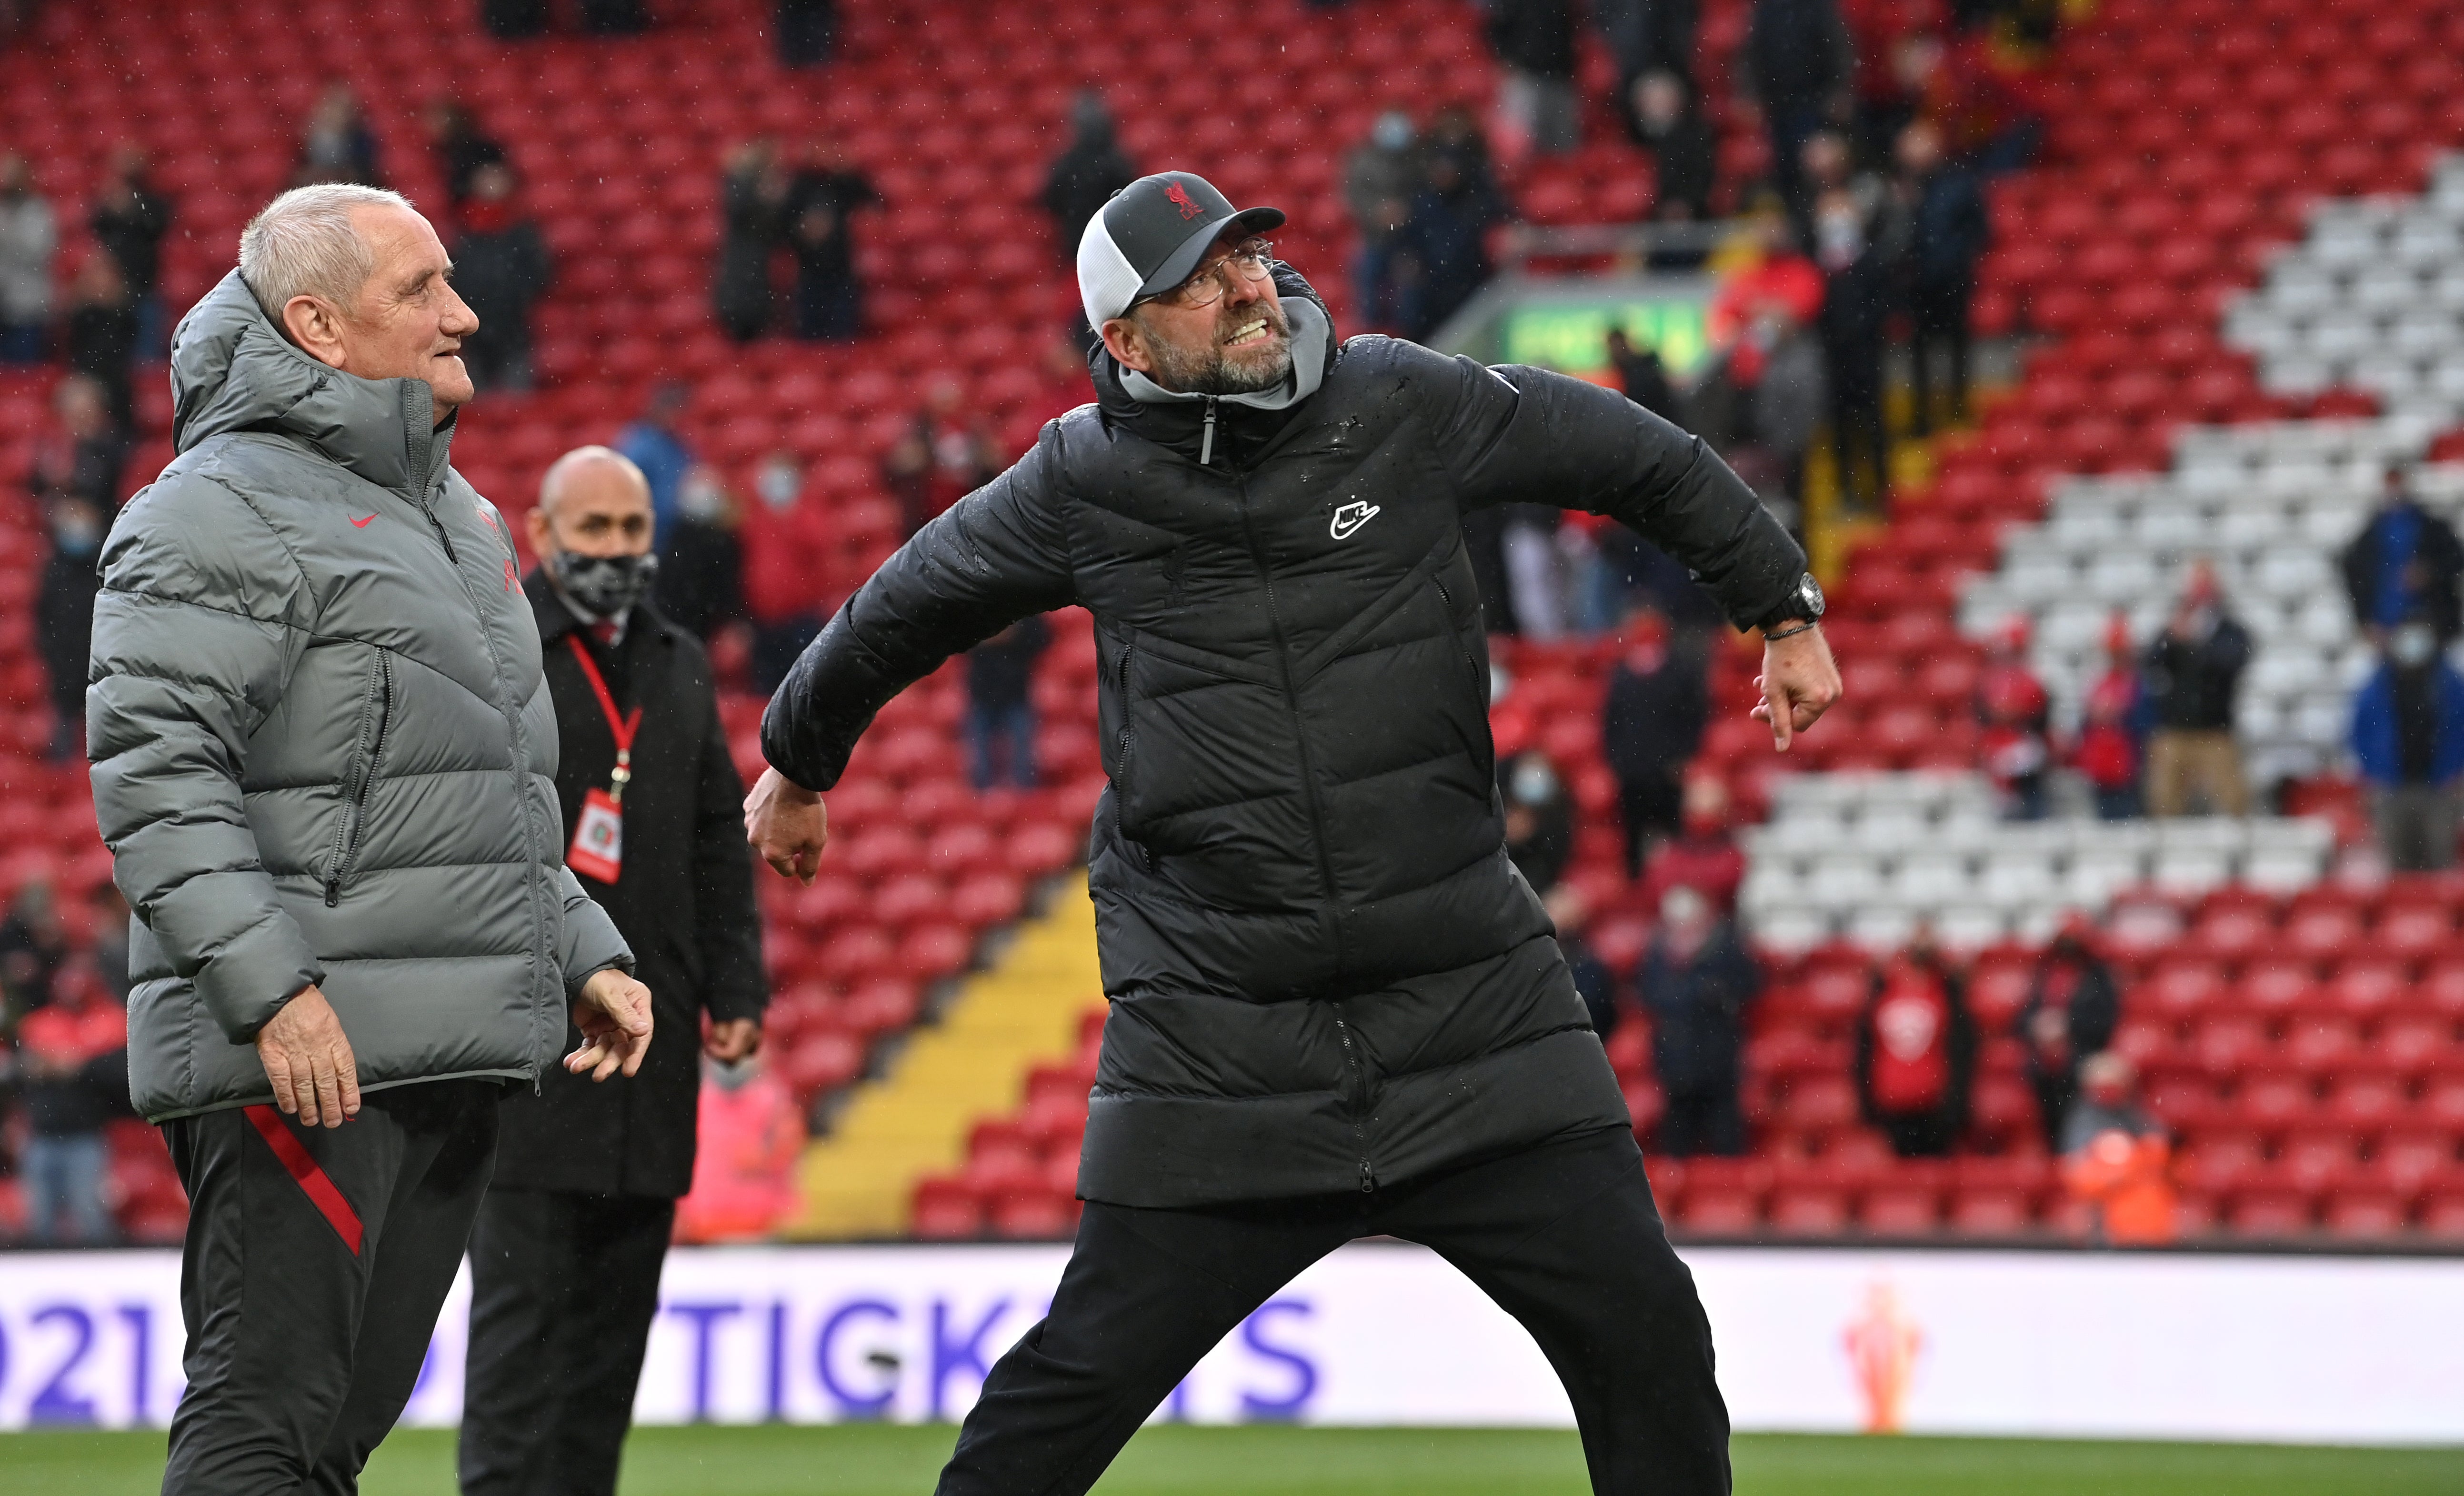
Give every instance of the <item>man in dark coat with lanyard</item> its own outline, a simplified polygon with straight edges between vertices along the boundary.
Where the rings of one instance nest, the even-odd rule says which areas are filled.
[[[1492,505],[1538,501],[1615,516],[1690,566],[1736,625],[1765,633],[1763,717],[1783,748],[1838,695],[1800,549],[1705,446],[1610,390],[1534,368],[1485,366],[1381,336],[1337,341],[1326,308],[1261,236],[1285,221],[1272,208],[1238,211],[1202,178],[1174,171],[1133,183],[1089,222],[1077,259],[1098,401],[1050,423],[1018,465],[927,525],[855,593],[799,661],[764,718],[766,771],[746,803],[747,836],[776,871],[810,880],[827,837],[823,799],[879,706],[952,654],[1018,618],[1076,603],[1095,617],[1106,791],[1096,809],[1089,869],[1109,1013],[1077,1182],[1089,1205],[1048,1316],[994,1367],[941,1480],[941,1493],[1080,1493],[1197,1360],[1297,1272],[1352,1238],[1389,1233],[1435,1247],[1531,1331],[1567,1385],[1597,1491],[1726,1492],[1727,1417],[1713,1376],[1710,1327],[1653,1204],[1622,1096],[1538,898],[1507,858],[1487,714],[1488,675],[1463,517]]]
[[[527,578],[562,749],[557,781],[573,869],[633,945],[670,1035],[710,1034],[654,1051],[627,1089],[594,1089],[557,1077],[502,1104],[496,1174],[471,1238],[473,1294],[459,1464],[463,1490],[474,1496],[612,1493],[678,1198],[692,1183],[701,1052],[736,1064],[756,1050],[767,997],[749,865],[737,821],[742,790],[718,716],[708,658],[698,641],[650,607],[652,512],[648,485],[632,462],[606,448],[582,447],[551,466],[528,522],[530,548],[542,561]]]

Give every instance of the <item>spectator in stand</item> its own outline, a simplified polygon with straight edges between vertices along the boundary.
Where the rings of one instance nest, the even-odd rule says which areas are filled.
[[[55,722],[50,748],[54,761],[65,761],[79,755],[84,747],[84,693],[87,680],[87,658],[99,577],[96,565],[110,509],[91,497],[63,492],[51,498],[45,515],[51,546],[34,602],[35,642],[48,677]]]
[[[1766,196],[1750,212],[1746,249],[1753,257],[1722,277],[1705,315],[1708,339],[1725,357],[1727,377],[1740,391],[1750,391],[1761,380],[1765,357],[1783,326],[1813,323],[1822,309],[1827,285],[1822,269],[1803,253],[1789,217],[1779,204]]]
[[[792,454],[776,451],[763,461],[754,483],[757,502],[742,515],[739,527],[744,605],[754,634],[752,660],[756,688],[764,693],[774,691],[798,654],[817,636],[828,612],[818,583],[830,572],[832,540],[826,517],[806,497],[803,472]]]
[[[36,438],[29,479],[30,491],[42,503],[65,495],[85,499],[107,514],[117,505],[129,446],[124,429],[114,420],[105,387],[87,375],[73,373],[62,377],[53,392],[54,424]]]
[[[6,1026],[51,1000],[55,979],[72,956],[68,933],[50,885],[38,877],[20,886],[6,922],[0,922],[0,1026]]]
[[[1576,58],[1573,0],[1487,0],[1487,37],[1504,70],[1498,106],[1502,154],[1513,161],[1529,154],[1552,155],[1573,151],[1580,143],[1580,101],[1574,84]]]
[[[1544,896],[1558,885],[1571,859],[1573,844],[1573,804],[1563,776],[1544,752],[1529,748],[1509,760],[1502,777],[1505,809],[1505,845],[1509,859],[1532,890]]]
[[[471,196],[462,206],[461,231],[454,245],[455,288],[479,320],[478,328],[463,341],[462,358],[478,390],[527,390],[534,385],[531,316],[533,307],[545,295],[553,275],[553,260],[538,222],[519,212],[513,202],[516,180],[509,165],[498,163],[482,165],[473,175]]]
[[[1581,997],[1595,1032],[1605,1042],[1613,1034],[1620,1020],[1616,978],[1589,945],[1584,934],[1591,920],[1591,907],[1579,889],[1570,883],[1560,883],[1544,897],[1544,904],[1577,993]]]
[[[2101,1051],[2089,1057],[2081,1066],[2082,1103],[2073,1111],[2059,1144],[2064,1180],[2074,1195],[2091,1205],[2091,1238],[2109,1245],[2164,1245],[2177,1236],[2176,1197],[2170,1178],[2170,1144],[2163,1126],[2134,1102],[2135,1075],[2126,1057]]]
[[[30,168],[23,156],[11,152],[0,156],[0,363],[38,363],[45,359],[45,335],[52,314],[54,264],[58,245],[58,224],[49,202],[35,189]]]
[[[725,627],[744,621],[743,551],[737,533],[738,517],[733,498],[714,472],[699,466],[689,473],[681,487],[678,513],[662,544],[654,590],[654,605],[669,619],[706,642]]]
[[[1617,66],[1618,98],[1630,98],[1637,79],[1662,73],[1683,82],[1691,80],[1699,0],[1593,0],[1591,13]]]
[[[113,420],[124,429],[134,424],[133,376],[141,327],[140,312],[116,260],[99,249],[88,254],[72,284],[63,331],[69,369],[95,381],[103,390]]]
[[[2352,712],[2351,746],[2368,792],[2381,847],[2391,869],[2400,871],[2444,870],[2455,865],[2460,810],[2459,780],[2464,780],[2464,678],[2441,653],[2436,630],[2426,612],[2417,612],[2386,634],[2380,663],[2361,688]]]
[[[728,156],[721,186],[722,231],[713,287],[715,315],[723,332],[739,343],[756,340],[770,326],[777,301],[771,275],[772,255],[783,241],[793,182],[779,160],[775,144],[765,138],[740,143]]]
[[[1708,717],[1707,686],[1698,658],[1672,641],[1663,614],[1645,605],[1628,615],[1623,629],[1625,644],[1610,677],[1602,716],[1602,747],[1607,763],[1618,781],[1628,876],[1639,876],[1655,846],[1679,831],[1683,811],[1683,774],[1700,747]]]
[[[1747,1148],[1740,1090],[1745,1011],[1763,992],[1763,976],[1734,925],[1703,891],[1679,883],[1661,894],[1659,925],[1647,947],[1638,974],[1638,994],[1652,1022],[1652,1059],[1665,1103],[1654,1152],[1677,1156],[1743,1155]]]
[[[778,0],[776,14],[777,57],[781,68],[799,69],[819,65],[829,60],[835,42],[838,20],[838,0]]]
[[[148,181],[143,154],[131,144],[116,150],[89,212],[89,227],[99,246],[116,261],[139,312],[138,357],[150,361],[161,358],[167,349],[167,320],[158,291],[161,245],[168,231],[171,216],[169,202]]]
[[[2025,1072],[2037,1100],[2039,1119],[2049,1151],[2065,1153],[2065,1124],[2079,1088],[2081,1062],[2109,1045],[2121,1020],[2120,987],[2110,967],[2096,951],[2096,926],[2084,914],[2070,913],[2038,959],[2025,1002],[2013,1022],[2013,1032],[2023,1048]]]
[[[1510,590],[1510,603],[1517,635],[1539,642],[1563,638],[1568,627],[1568,585],[1560,537],[1564,513],[1552,504],[1511,504],[1501,506],[1504,524],[1500,539]]]
[[[296,187],[320,183],[348,183],[382,187],[379,144],[354,91],[346,83],[329,85],[308,119],[290,186]]]
[[[1976,688],[1973,706],[1983,766],[2001,797],[2006,815],[2014,820],[2038,821],[2048,814],[2051,762],[2049,695],[2028,660],[2033,625],[2026,614],[2013,614],[1996,628]]]
[[[1459,102],[1441,107],[1431,118],[1421,139],[1423,161],[1441,156],[1451,160],[1472,189],[1494,199],[1500,196],[1488,141],[1472,108]]]
[[[1073,265],[1088,223],[1113,195],[1138,179],[1138,170],[1117,143],[1116,125],[1100,91],[1083,88],[1073,101],[1071,111],[1073,137],[1070,145],[1051,163],[1042,195],[1043,207],[1053,217],[1064,260]]]
[[[1045,424],[1093,400],[1095,393],[1090,380],[1087,341],[1071,333],[1064,332],[1053,335],[1045,343],[1037,364],[1042,385],[1023,406],[1021,418],[1012,429],[1016,435],[1013,445],[1022,452],[1032,445]]]
[[[2088,782],[2094,794],[2099,816],[2107,821],[2136,818],[2144,812],[2141,786],[2146,733],[2146,704],[2137,667],[2137,654],[2126,614],[2117,611],[2108,622],[2104,642],[2107,666],[2089,686],[2082,702],[2080,726],[2069,761]]]
[[[968,411],[965,392],[957,380],[946,376],[935,381],[927,390],[925,407],[915,416],[915,431],[930,452],[931,466],[925,485],[924,509],[917,520],[918,526],[998,475],[1001,467],[999,451],[984,417]]]
[[[934,514],[934,465],[932,445],[921,427],[912,427],[900,433],[884,452],[880,466],[883,485],[899,506],[901,539],[911,539]]]
[[[1450,150],[1432,150],[1427,159],[1423,187],[1416,195],[1399,238],[1408,268],[1403,316],[1405,336],[1425,341],[1486,282],[1492,272],[1486,242],[1488,231],[1507,218],[1506,208],[1485,176],[1466,170],[1462,156]]]
[[[2203,803],[2208,813],[2239,816],[2247,812],[2248,797],[2239,745],[2233,730],[2239,679],[2253,652],[2249,632],[2228,612],[2212,563],[2201,558],[2189,565],[2183,589],[2165,630],[2148,650],[2142,670],[2153,715],[2145,780],[2149,813],[2158,817],[2180,817]]]
[[[1717,165],[1717,141],[1688,84],[1674,71],[1653,71],[1636,77],[1625,91],[1627,126],[1635,141],[1653,154],[1656,173],[1654,218],[1665,222],[1702,222],[1709,219]]]
[[[17,1027],[17,1046],[27,1133],[20,1168],[27,1184],[29,1241],[33,1244],[102,1244],[115,1234],[103,1199],[109,1162],[104,1124],[125,1111],[127,1018],[85,957],[74,957],[63,966],[52,985],[49,1000],[26,1015]]]
[[[1807,459],[1832,400],[1825,350],[1813,326],[1772,304],[1749,335],[1761,342],[1762,371],[1748,403],[1752,441],[1767,453],[1784,495],[1786,511],[1782,517],[1793,532],[1801,533]]]
[[[808,143],[803,162],[793,180],[785,216],[787,243],[797,261],[796,336],[808,341],[850,341],[861,335],[864,323],[863,294],[853,254],[853,213],[882,202],[869,180],[835,142],[818,141]]]
[[[1835,471],[1840,495],[1853,508],[1878,512],[1889,489],[1889,445],[1883,418],[1883,359],[1885,327],[1893,302],[1890,265],[1871,234],[1872,223],[1849,189],[1836,188],[1824,193],[1815,207],[1815,255],[1824,276],[1825,294],[1816,323],[1824,354]],[[1871,484],[1859,481],[1861,466]]]
[[[1605,343],[1610,363],[1617,374],[1620,388],[1628,399],[1682,429],[1685,424],[1683,402],[1672,383],[1657,347],[1649,344],[1637,345],[1623,326],[1613,326],[1606,335]]]
[[[1910,319],[1915,434],[1929,435],[1935,414],[1933,354],[1938,345],[1946,350],[1948,363],[1948,417],[1953,424],[1965,423],[1969,410],[1971,308],[1978,263],[1991,244],[1991,224],[1986,201],[1971,173],[1946,159],[1940,129],[1931,121],[1920,120],[1902,132],[1895,145],[1900,170],[1894,193],[1910,228],[1905,253],[1905,297]]]
[[[1387,328],[1402,325],[1401,290],[1397,280],[1397,254],[1410,206],[1423,180],[1423,165],[1412,119],[1400,108],[1390,108],[1378,117],[1369,138],[1353,149],[1346,163],[1344,188],[1348,209],[1363,242],[1354,264],[1355,319],[1368,328]]]
[[[438,172],[445,184],[448,206],[457,214],[474,194],[476,177],[483,167],[504,164],[509,160],[502,144],[483,132],[469,108],[451,95],[438,95],[431,98],[423,109],[423,122]]]
[[[971,780],[978,792],[988,791],[1003,783],[1031,790],[1037,782],[1035,741],[1037,723],[1032,697],[1034,666],[1050,644],[1049,627],[1037,615],[1009,626],[967,652],[968,719]]]
[[[1978,1040],[1961,975],[1947,964],[1926,927],[1920,926],[1904,953],[1880,963],[1873,973],[1869,998],[1856,1027],[1855,1072],[1863,1116],[1886,1133],[1895,1152],[1903,1157],[1946,1156],[1967,1124]]]
[[[1834,191],[1844,192],[1854,200],[1869,238],[1878,236],[1889,188],[1879,175],[1859,167],[1846,133],[1827,126],[1809,135],[1801,146],[1799,167],[1810,208]],[[1820,243],[1815,225],[1810,217],[1799,226],[1809,242]]]
[[[1700,891],[1725,917],[1733,914],[1736,895],[1746,873],[1745,857],[1732,833],[1728,787],[1724,781],[1710,773],[1689,775],[1684,786],[1678,835],[1662,840],[1651,854],[1642,874],[1641,895],[1645,904],[1656,907],[1668,890],[1681,884]]]
[[[2361,533],[2344,548],[2340,562],[2357,624],[2374,644],[2383,644],[2390,630],[2409,616],[2420,616],[2429,622],[2442,646],[2455,639],[2464,621],[2464,604],[2459,601],[2464,576],[2464,543],[2446,520],[2425,509],[2413,495],[2401,471],[2388,471],[2380,507]]]
[[[651,490],[657,535],[663,539],[676,517],[682,481],[697,460],[675,428],[691,398],[685,385],[671,382],[656,385],[637,419],[621,429],[611,445],[641,469]]]
[[[769,1238],[780,1224],[796,1212],[801,1200],[795,1174],[806,1142],[806,1128],[792,1092],[758,1053],[732,1064],[705,1058],[696,1122],[699,1140],[690,1192],[676,1203],[676,1239],[689,1243],[757,1242]]]
[[[1777,186],[1793,211],[1806,215],[1813,202],[1801,176],[1801,149],[1806,139],[1826,124],[1845,127],[1853,118],[1856,63],[1853,41],[1836,0],[1756,0],[1736,67],[1737,102],[1751,115],[1759,116],[1768,136]]]

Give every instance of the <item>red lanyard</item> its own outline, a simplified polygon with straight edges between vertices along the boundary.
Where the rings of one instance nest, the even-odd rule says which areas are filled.
[[[609,799],[620,803],[630,778],[630,751],[642,715],[642,709],[638,705],[628,714],[620,718],[613,696],[579,634],[568,633],[566,637],[605,717],[617,749],[615,766],[610,775]]]

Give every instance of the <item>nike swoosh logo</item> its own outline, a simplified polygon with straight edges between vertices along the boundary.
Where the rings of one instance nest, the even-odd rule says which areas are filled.
[[[1340,505],[1333,514],[1330,533],[1337,540],[1348,539],[1382,511],[1379,506],[1363,501]]]
[[[351,521],[355,527],[363,528],[373,521],[377,515],[372,514],[364,517],[352,519]]]

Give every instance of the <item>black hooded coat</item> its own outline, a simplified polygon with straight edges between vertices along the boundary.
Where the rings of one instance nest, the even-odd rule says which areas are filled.
[[[792,781],[827,790],[878,707],[944,660],[1018,618],[1076,603],[1093,613],[1100,658],[1100,734],[1110,784],[1096,810],[1089,870],[1106,993],[1111,1001],[1078,1177],[1085,1199],[1170,1207],[1376,1188],[1561,1135],[1629,1124],[1624,1103],[1538,899],[1507,857],[1487,713],[1486,655],[1462,519],[1488,504],[1544,502],[1618,517],[1688,563],[1741,626],[1778,615],[1803,569],[1798,547],[1707,447],[1608,389],[1535,368],[1485,366],[1380,336],[1335,343],[1327,313],[1300,276],[1279,267],[1276,281],[1294,330],[1296,379],[1270,397],[1176,397],[1095,352],[1096,402],[1051,422],[1018,465],[927,525],[851,597],[796,665],[764,717],[764,754]]]

